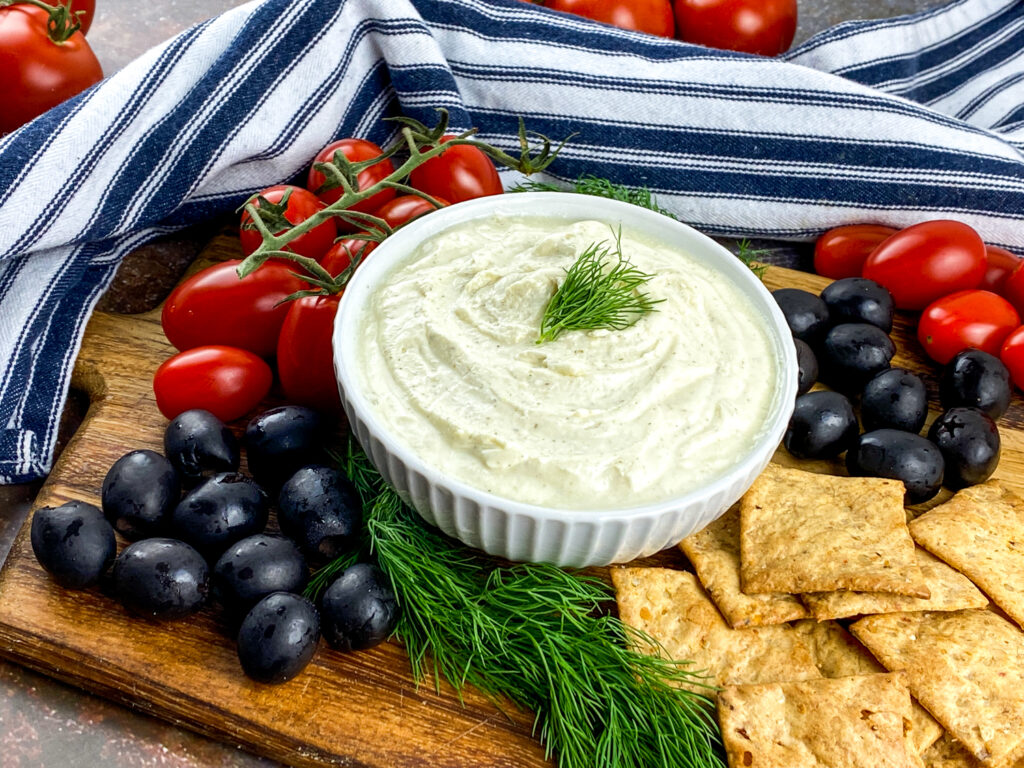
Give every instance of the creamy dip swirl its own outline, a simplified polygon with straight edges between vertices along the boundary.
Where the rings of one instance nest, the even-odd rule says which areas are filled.
[[[684,493],[724,473],[750,449],[763,428],[775,391],[776,364],[765,324],[738,289],[725,278],[682,251],[623,229],[621,252],[638,268],[654,276],[645,288],[653,299],[665,300],[627,330],[567,331],[550,343],[536,344],[545,307],[577,256],[595,242],[607,241],[614,251],[614,233],[606,223],[507,216],[457,226],[426,241],[384,279],[368,302],[361,329],[358,376],[374,412],[393,436],[426,463],[471,486],[515,501],[566,509],[600,509],[639,506]]]

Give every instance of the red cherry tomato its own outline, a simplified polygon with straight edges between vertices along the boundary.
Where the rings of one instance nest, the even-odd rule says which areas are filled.
[[[266,215],[268,227],[272,233],[276,235],[307,219],[326,206],[313,193],[299,187],[288,185],[277,185],[261,191],[253,200],[257,208],[269,211]],[[329,218],[287,245],[284,249],[319,261],[333,244],[337,231],[334,220]],[[262,244],[262,236],[253,223],[248,211],[243,211],[240,226],[240,237],[244,253],[249,256]],[[269,206],[261,202],[260,198],[268,202]]]
[[[236,270],[241,261],[231,260],[207,268],[184,281],[170,294],[163,307],[161,321],[168,340],[179,350],[208,345],[223,345],[245,349],[263,357],[273,356],[276,352],[278,336],[289,307],[281,302],[288,296],[309,286],[295,274],[296,265],[270,260],[244,279],[238,279]]]
[[[585,17],[623,28],[640,31],[659,36],[672,37],[674,30],[674,20],[670,0],[549,0],[545,5],[552,9]]]
[[[58,43],[61,34],[55,30],[52,37],[48,26],[50,15],[46,10],[32,5],[20,4],[0,9],[0,117],[0,134],[8,133],[91,86],[103,78],[101,66],[81,31],[77,31]]]
[[[979,288],[1004,295],[1005,286],[1009,277],[1022,262],[1021,258],[1006,250],[995,246],[986,245],[987,270]]]
[[[292,303],[280,334],[277,352],[277,367],[282,388],[288,401],[330,413],[340,412],[341,406],[337,381],[334,370],[332,341],[334,322],[340,298],[339,294],[331,296],[313,296],[300,299]]]
[[[921,316],[918,328],[918,338],[928,356],[944,365],[962,350],[973,347],[997,356],[1006,337],[1021,324],[1019,315],[1009,302],[992,292],[980,290],[967,290],[957,292],[939,299],[927,307]]]
[[[794,38],[797,22],[797,0],[675,0],[674,5],[677,37],[685,41],[716,48],[773,56],[788,50]]]
[[[421,216],[437,210],[431,203],[415,195],[405,195],[397,197],[375,212],[376,216],[383,219],[395,230],[399,227]],[[445,199],[435,197],[444,207],[450,204]]]
[[[158,408],[165,417],[172,419],[184,411],[196,408],[208,410],[225,422],[242,417],[254,408],[269,392],[274,375],[265,360],[249,351],[226,346],[203,346],[184,351],[166,360],[156,371],[153,384]]]
[[[916,310],[922,309],[937,299],[955,292],[977,288],[984,276],[987,266],[985,245],[975,230],[963,223],[947,220],[932,220],[903,229],[880,244],[869,256],[864,267],[863,276],[881,284],[891,292],[896,308]]]
[[[409,181],[413,187],[439,199],[454,203],[485,196],[500,194],[504,191],[493,161],[478,148],[468,145],[457,145],[445,150],[442,154],[427,161],[412,171]],[[454,137],[447,135],[442,138],[442,144]]]
[[[1024,389],[1024,325],[1013,331],[1004,341],[1000,354],[1000,358],[1009,371],[1013,384],[1020,389]]]
[[[321,265],[332,275],[336,277],[349,267],[353,260],[357,260],[357,267],[377,247],[378,243],[359,239],[347,239],[336,242],[321,261]]]
[[[817,241],[814,254],[814,269],[817,274],[834,279],[838,279],[861,276],[865,262],[872,251],[882,242],[898,231],[893,228],[877,225],[847,225],[832,229],[824,233]]]
[[[1003,286],[1002,294],[1010,301],[1019,312],[1024,311],[1024,265],[1019,264],[1007,278]]]
[[[382,155],[382,149],[374,143],[363,139],[347,138],[328,144],[314,159],[313,164],[333,161],[335,154],[339,152],[352,163],[373,159]],[[307,188],[326,204],[335,203],[341,196],[344,190],[339,186],[325,186],[328,177],[311,166],[307,181]],[[360,172],[357,177],[359,191],[367,189],[394,172],[394,167],[390,159],[385,158]],[[395,197],[396,193],[394,189],[385,189],[358,204],[351,206],[351,210],[370,213]]]

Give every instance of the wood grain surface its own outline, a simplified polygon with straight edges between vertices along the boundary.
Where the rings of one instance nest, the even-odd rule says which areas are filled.
[[[117,701],[291,765],[384,768],[435,766],[442,768],[532,768],[551,764],[531,733],[532,715],[467,690],[461,701],[449,687],[415,686],[400,644],[389,643],[364,653],[340,654],[322,644],[312,664],[295,679],[278,687],[254,684],[243,675],[230,637],[214,606],[185,621],[160,624],[133,618],[101,591],[66,592],[51,581],[32,556],[26,523],[0,575],[0,655]],[[99,505],[99,488],[110,465],[127,451],[145,448],[161,451],[165,420],[156,408],[151,387],[153,372],[173,351],[160,330],[159,309],[140,316],[117,316],[98,313],[90,321],[74,373],[74,385],[90,394],[91,405],[85,421],[56,464],[34,507],[53,506],[75,498]],[[1024,457],[1024,402],[1016,394],[1011,409],[1000,423],[1004,453],[997,475],[1020,490]],[[895,364],[923,372],[934,395],[936,369],[922,359],[906,317],[899,317],[894,335],[899,351]],[[806,273],[774,268],[764,276],[769,288],[788,286],[818,291],[829,281]],[[223,235],[212,242],[203,258],[215,260],[239,257],[237,240]],[[797,462],[780,449],[776,459],[786,464],[843,473],[838,463]],[[682,565],[682,556],[675,549],[651,559],[661,565]]]

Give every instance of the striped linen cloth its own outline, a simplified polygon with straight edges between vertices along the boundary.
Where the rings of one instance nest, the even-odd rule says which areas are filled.
[[[456,128],[478,127],[483,140],[513,150],[519,115],[535,130],[556,138],[578,133],[551,170],[561,180],[591,174],[654,190],[661,204],[708,233],[804,240],[838,224],[867,221],[903,226],[928,218],[953,217],[974,225],[989,242],[1024,250],[1024,0],[963,0],[923,14],[876,22],[852,22],[830,29],[779,60],[721,52],[599,25],[515,0],[259,0],[180,34],[89,91],[0,141],[0,482],[24,481],[44,475],[50,467],[59,417],[86,319],[126,253],[154,237],[236,208],[251,192],[301,173],[317,150],[334,138],[354,134],[385,144],[392,130],[380,118],[401,113],[433,123],[437,106],[449,108]],[[506,171],[505,184],[520,180]]]

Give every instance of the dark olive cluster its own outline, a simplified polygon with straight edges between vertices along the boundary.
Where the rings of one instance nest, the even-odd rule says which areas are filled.
[[[243,440],[252,477],[240,473],[241,449],[234,433],[213,414],[200,410],[186,411],[171,421],[165,432],[164,455],[146,449],[129,452],[112,465],[101,487],[102,509],[78,500],[36,511],[31,524],[31,544],[38,560],[60,585],[73,589],[102,585],[133,614],[155,621],[178,619],[196,612],[212,597],[222,606],[230,626],[237,629],[238,654],[244,672],[259,683],[279,683],[291,679],[311,661],[322,633],[332,647],[344,651],[367,649],[391,636],[398,620],[397,601],[386,576],[372,564],[359,563],[340,573],[326,590],[318,607],[301,595],[310,579],[309,565],[320,566],[357,548],[361,522],[361,503],[349,480],[327,464],[325,423],[317,413],[304,407],[282,406],[258,415],[246,428]],[[281,535],[266,533],[272,504],[275,498]],[[130,542],[117,557],[116,531]]]
[[[985,481],[997,468],[1001,440],[994,421],[1008,409],[1011,393],[1008,370],[996,357],[976,349],[963,350],[943,369],[939,397],[945,412],[931,425],[926,438],[920,434],[928,415],[928,391],[923,379],[910,371],[890,367],[896,348],[890,337],[895,306],[887,289],[865,278],[846,278],[833,282],[818,296],[800,289],[783,289],[772,292],[793,333],[797,351],[799,386],[794,412],[784,438],[785,448],[797,458],[832,459],[845,454],[850,475],[895,478],[905,483],[908,503],[919,503],[934,497],[943,484],[954,490]],[[809,391],[819,377],[831,390]],[[860,409],[860,428],[853,403],[859,399]]]

